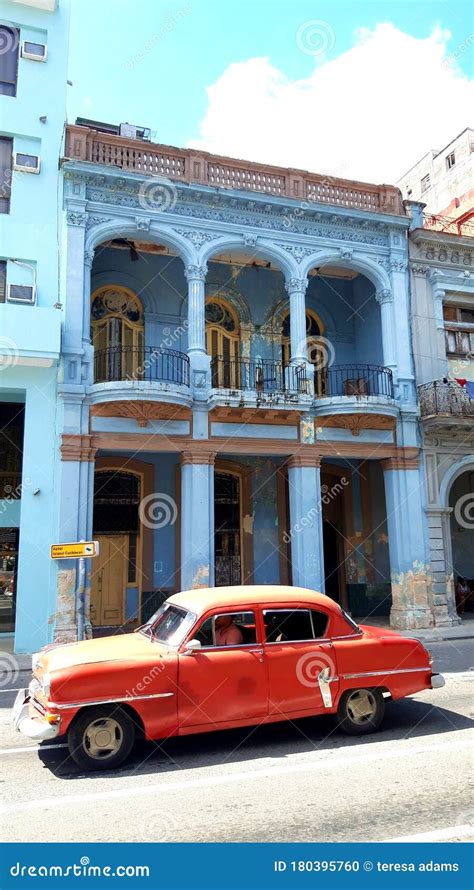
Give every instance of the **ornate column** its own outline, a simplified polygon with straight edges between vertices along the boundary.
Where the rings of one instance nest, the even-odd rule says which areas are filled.
[[[397,364],[395,356],[394,322],[393,303],[393,295],[390,289],[387,288],[379,290],[376,294],[376,299],[380,306],[384,365],[390,368],[395,377],[397,370]]]
[[[207,271],[207,266],[188,265],[185,269],[185,274],[188,284],[188,353],[190,361],[191,377],[194,398],[207,398],[207,393],[210,386],[210,357],[206,354],[205,331],[205,282]]]
[[[292,584],[323,592],[325,587],[323,544],[320,466],[320,457],[316,455],[296,454],[288,460],[288,470],[290,527],[287,533],[286,544],[291,542]]]
[[[286,288],[288,292],[290,300],[290,323],[291,357],[292,363],[297,364],[301,364],[307,362],[307,346],[306,323],[305,296],[308,283],[307,277],[303,278],[290,278],[286,280]]]
[[[400,629],[415,629],[432,627],[434,623],[432,604],[432,580],[424,532],[423,485],[418,459],[409,461],[403,458],[392,458],[381,461],[384,477],[392,593],[392,606],[390,616],[391,626]]]
[[[186,590],[213,586],[214,582],[214,468],[215,454],[208,452],[183,452],[181,456],[181,589]]]

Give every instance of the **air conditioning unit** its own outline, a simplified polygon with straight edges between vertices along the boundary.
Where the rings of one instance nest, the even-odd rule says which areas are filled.
[[[23,285],[11,283],[7,287],[7,301],[13,303],[20,303],[32,305],[35,304],[36,298],[36,285]]]
[[[47,57],[47,46],[48,45],[24,40],[21,44],[21,57],[24,58],[37,61],[45,62]]]
[[[126,138],[137,139],[145,141],[151,141],[151,129],[128,124],[129,123],[121,123],[119,127],[119,135],[126,137]]]
[[[15,152],[13,160],[13,170],[37,174],[40,172],[40,157],[35,155],[28,154],[20,152]]]

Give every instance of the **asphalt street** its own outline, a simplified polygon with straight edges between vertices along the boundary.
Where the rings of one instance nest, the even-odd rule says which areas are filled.
[[[428,644],[435,658],[435,669],[447,674],[446,686],[388,705],[382,731],[363,739],[347,737],[338,732],[328,716],[289,723],[175,739],[162,744],[139,743],[128,763],[118,770],[85,775],[70,761],[62,741],[39,746],[16,733],[11,726],[11,710],[16,688],[29,682],[27,672],[16,678],[12,688],[0,691],[0,741],[2,760],[2,833],[4,841],[117,842],[149,841],[387,841],[401,838],[458,841],[474,837],[473,709],[474,647],[472,639]]]

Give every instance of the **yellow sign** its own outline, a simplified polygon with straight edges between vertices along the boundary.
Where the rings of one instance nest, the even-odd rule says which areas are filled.
[[[52,559],[71,559],[93,557],[97,556],[99,552],[99,541],[81,542],[77,542],[57,544],[51,545],[51,549],[50,554]]]

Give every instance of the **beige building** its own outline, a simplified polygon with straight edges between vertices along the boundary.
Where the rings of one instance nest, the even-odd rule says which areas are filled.
[[[412,201],[422,201],[425,206],[425,226],[440,229],[439,221],[430,221],[429,216],[434,215],[452,219],[455,224],[441,226],[442,230],[460,234],[474,234],[467,228],[474,226],[474,129],[467,128],[441,149],[432,149],[425,155],[399,179],[398,184],[404,199]]]

